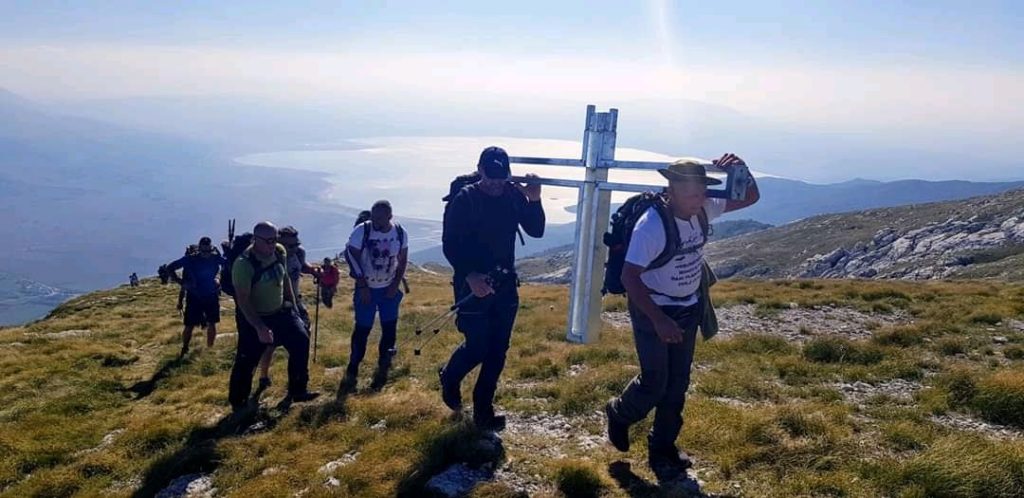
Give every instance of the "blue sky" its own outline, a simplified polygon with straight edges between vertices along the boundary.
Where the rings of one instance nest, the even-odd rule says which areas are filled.
[[[37,99],[111,99],[152,96],[240,96],[289,102],[369,102],[391,107],[425,101],[421,112],[525,109],[536,113],[564,112],[587,103],[621,107],[656,119],[661,102],[684,100],[702,103],[765,122],[837,133],[873,134],[884,139],[896,136],[921,148],[955,141],[971,148],[988,150],[987,157],[1016,158],[1024,152],[1017,143],[1024,122],[1024,1],[668,1],[385,1],[277,3],[242,1],[123,2],[32,1],[0,1],[0,87]],[[649,102],[632,110],[629,102]]]
[[[421,1],[303,2],[193,1],[171,2],[77,2],[32,0],[0,2],[0,38],[4,43],[33,42],[95,42],[309,47],[357,40],[416,41],[436,49],[461,47],[467,40],[507,53],[542,48],[553,50],[596,50],[598,41],[630,47],[656,42],[658,13],[664,12],[676,49],[687,47],[707,52],[706,56],[755,57],[768,54],[813,58],[853,57],[858,60],[883,60],[901,56],[958,63],[1021,63],[1024,59],[1024,3],[1009,1],[801,1],[647,2],[607,1],[425,2]]]

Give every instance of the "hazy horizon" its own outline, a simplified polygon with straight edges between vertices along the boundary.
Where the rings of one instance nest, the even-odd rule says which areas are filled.
[[[620,137],[631,146],[675,155],[710,156],[728,150],[748,155],[751,164],[771,164],[779,175],[821,182],[861,177],[885,180],[904,178],[1003,180],[1024,178],[1019,130],[1024,126],[1024,35],[1018,28],[1024,7],[1011,2],[941,2],[865,6],[836,2],[807,5],[794,0],[763,4],[744,0],[712,5],[656,0],[635,4],[532,1],[485,7],[458,0],[441,9],[410,2],[283,5],[138,5],[120,2],[8,4],[0,9],[0,88],[79,114],[225,143],[245,152],[260,152],[251,145],[270,145],[274,151],[306,141],[377,136],[500,136],[578,140],[584,105],[621,109]]]
[[[636,153],[658,160],[684,156],[712,158],[729,151],[743,156],[754,170],[815,184],[837,183],[859,178],[885,181],[904,179],[998,181],[1024,180],[1024,31],[1024,5],[1008,1],[859,3],[737,0],[712,4],[663,0],[639,2],[537,1],[493,4],[456,0],[439,5],[413,1],[157,3],[111,0],[76,2],[43,0],[0,4],[0,199],[10,215],[0,226],[11,253],[0,270],[13,278],[0,292],[18,306],[24,294],[48,296],[16,281],[18,277],[60,288],[87,289],[120,281],[131,271],[150,272],[202,231],[221,232],[222,218],[279,219],[302,226],[310,247],[335,248],[351,225],[352,211],[384,191],[409,203],[402,213],[427,213],[436,220],[450,174],[470,170],[485,141],[498,139],[514,154],[578,157],[586,104],[619,109],[617,145],[622,159]],[[800,185],[814,206],[780,206],[779,220],[858,205],[855,200]],[[990,190],[994,185],[932,185],[913,199],[926,200]],[[552,222],[567,221],[572,195],[549,188]],[[353,140],[377,140],[390,166],[379,166],[368,149],[335,149]],[[376,189],[354,190],[339,180],[375,166],[377,178],[361,178]],[[411,220],[418,238],[436,236],[436,221]],[[908,199],[896,184],[861,197]],[[240,156],[279,168],[233,169],[232,160]],[[265,188],[285,190],[289,202],[263,203]],[[321,201],[322,187],[332,187],[333,201]]]

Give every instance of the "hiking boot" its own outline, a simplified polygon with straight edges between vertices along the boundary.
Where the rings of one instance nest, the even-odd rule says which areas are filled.
[[[686,477],[686,469],[681,467],[676,459],[678,459],[678,453],[674,458],[666,452],[651,451],[648,456],[648,464],[659,482],[665,482],[677,480]]]
[[[693,465],[691,460],[687,454],[673,449],[669,452],[667,452],[666,456],[670,461],[684,472],[692,467]]]
[[[183,358],[188,354],[190,349],[188,344],[184,344],[186,345],[183,345],[181,350],[179,354],[179,358]]]
[[[293,394],[289,396],[290,401],[297,402],[306,402],[314,400],[320,396],[319,392],[303,391],[305,392]]]
[[[358,380],[356,375],[347,372],[343,378],[339,387],[339,393],[344,394],[350,394],[355,392],[356,390]]]
[[[480,430],[494,432],[500,432],[506,428],[506,417],[503,415],[496,415],[492,413],[479,415],[474,413],[473,421],[475,426]]]
[[[620,422],[613,412],[612,402],[610,401],[605,405],[605,410],[607,421],[607,433],[609,441],[616,449],[622,452],[628,452],[630,447],[629,434],[629,424]]]
[[[648,442],[649,454],[665,461],[674,466],[684,473],[693,466],[690,457],[684,452],[680,452],[674,445],[667,447],[659,447],[653,443],[649,435]]]
[[[391,368],[394,358],[397,354],[397,348],[390,348],[382,354],[378,361],[378,369],[388,370]]]
[[[378,391],[382,390],[385,385],[387,381],[388,375],[388,368],[384,367],[378,369],[374,374],[370,387],[370,389],[374,391]]]
[[[461,393],[460,386],[446,386],[443,380],[443,367],[438,369],[438,374],[441,386],[441,392],[442,400],[446,406],[455,412],[460,412],[462,409]]]

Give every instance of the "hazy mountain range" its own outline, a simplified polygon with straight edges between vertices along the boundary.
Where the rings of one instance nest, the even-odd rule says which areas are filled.
[[[719,223],[746,220],[769,225],[781,225],[821,214],[851,212],[867,209],[958,199],[1003,192],[1024,186],[1024,182],[981,182],[951,181],[933,182],[921,180],[911,180],[888,182],[857,180],[833,184],[814,184],[788,179],[766,177],[758,180],[762,200],[749,208],[724,215]],[[550,225],[543,239],[537,240],[526,238],[526,246],[519,248],[519,256],[528,256],[572,243],[575,235],[574,224]],[[436,247],[412,254],[412,260],[420,262],[445,262],[440,250]]]
[[[238,165],[230,159],[241,153],[309,147],[314,141],[383,134],[471,133],[486,121],[482,117],[448,116],[432,121],[385,110],[371,114],[367,103],[353,105],[346,115],[331,110],[268,105],[245,106],[229,99],[146,99],[37,104],[0,89],[0,208],[5,213],[0,226],[8,251],[0,263],[0,325],[38,316],[64,296],[125,282],[131,271],[150,276],[159,264],[178,257],[186,245],[205,235],[222,239],[227,218],[236,218],[241,229],[263,219],[297,226],[312,258],[340,251],[357,211],[366,206],[350,206],[344,198],[328,198],[326,175],[318,172]],[[766,177],[760,181],[764,199],[754,208],[725,219],[748,219],[776,225],[819,214],[964,197],[1007,190],[1021,183],[993,183],[912,181],[884,183],[860,180],[834,184],[816,184]],[[748,137],[760,125],[723,111],[712,121],[700,104],[675,101],[671,120],[651,123],[640,105],[634,116],[623,112],[623,138],[634,144],[652,147],[677,144],[664,150],[696,149],[693,153],[711,155],[721,151],[725,139],[715,133],[735,127],[731,137],[739,150],[765,141]],[[581,112],[527,127],[528,117],[510,112],[508,120],[487,129],[491,133],[576,139]],[[439,261],[440,222],[404,212],[400,216],[414,241],[415,261]],[[570,243],[575,230],[572,224],[548,226],[547,237],[518,250],[521,257]],[[762,156],[781,158],[784,145],[800,142],[792,136],[771,146],[779,153],[763,152]],[[625,132],[647,126],[656,131],[642,136]],[[833,152],[837,161],[851,148],[843,146]],[[817,153],[807,155],[807,164],[816,164]],[[826,147],[815,141],[814,150]]]

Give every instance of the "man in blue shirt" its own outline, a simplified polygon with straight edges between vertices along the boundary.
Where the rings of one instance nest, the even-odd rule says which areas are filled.
[[[201,237],[197,250],[167,265],[166,270],[172,273],[181,268],[182,272],[181,282],[185,293],[184,328],[182,335],[183,342],[181,357],[188,353],[193,330],[196,325],[205,325],[207,329],[207,347],[213,347],[216,335],[216,325],[219,321],[220,310],[219,303],[220,288],[217,277],[224,259],[212,244],[210,237]]]

